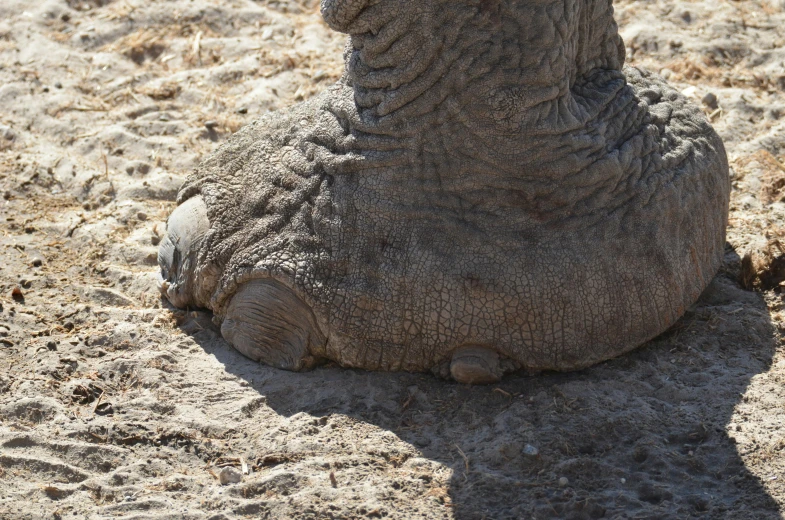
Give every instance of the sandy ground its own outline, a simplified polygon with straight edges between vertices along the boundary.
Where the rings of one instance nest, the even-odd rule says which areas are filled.
[[[518,374],[490,387],[466,387],[421,374],[378,374],[327,366],[299,375],[256,365],[233,351],[220,337],[206,313],[177,311],[162,303],[155,287],[157,245],[179,184],[199,160],[244,123],[317,92],[338,78],[343,40],[322,24],[315,1],[185,0],[1,0],[0,15],[0,518],[489,518],[780,518],[785,506],[785,357],[781,339],[785,316],[780,284],[785,278],[785,164],[785,16],[782,3],[746,1],[621,0],[615,5],[630,62],[659,72],[703,106],[727,144],[734,184],[725,268],[675,328],[628,356],[573,374]],[[242,482],[221,485],[220,475],[239,475]]]

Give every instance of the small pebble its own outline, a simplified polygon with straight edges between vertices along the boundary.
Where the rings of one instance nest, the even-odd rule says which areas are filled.
[[[57,349],[57,345],[55,341],[48,341],[46,345],[47,349],[51,351],[56,351]]]
[[[621,484],[625,484],[626,482],[626,478],[622,478],[624,477],[620,478],[620,480]]]
[[[110,415],[114,413],[113,407],[111,403],[107,402],[104,402],[99,404],[99,405],[95,407],[95,414],[100,415]]]
[[[536,456],[539,454],[539,450],[535,447],[529,444],[526,444],[523,449],[523,453],[530,456]]]
[[[231,483],[238,483],[242,481],[242,473],[237,469],[233,467],[225,467],[220,471],[219,476],[219,480],[222,485],[227,485]]]
[[[15,140],[16,136],[15,132],[9,127],[5,125],[0,124],[0,136],[1,136],[6,140],[11,141]]]
[[[237,113],[242,114],[247,114],[248,112],[248,108],[246,107],[239,107],[241,108],[237,109]]]
[[[143,221],[147,220],[148,217],[146,213],[140,211],[140,212],[137,213],[137,218],[138,220]]]
[[[12,298],[16,301],[22,301],[24,298],[23,292],[19,286],[15,286],[12,290],[11,294]]]
[[[569,482],[568,478],[564,477],[560,477],[562,478],[559,478],[558,483],[560,487],[566,487],[569,483]]]
[[[159,245],[161,239],[160,237],[156,235],[152,235],[151,238],[151,243],[154,247],[155,246]]]
[[[54,87],[58,89],[61,89],[63,86],[61,82],[58,81],[54,83]]]
[[[205,121],[204,126],[209,130],[213,130],[218,126],[218,122],[214,120],[210,120],[206,122]]]
[[[44,262],[44,261],[43,257],[36,255],[31,260],[31,265],[34,267],[41,267]]]
[[[714,93],[710,92],[705,94],[702,99],[702,103],[710,108],[714,109],[718,108],[718,98]]]

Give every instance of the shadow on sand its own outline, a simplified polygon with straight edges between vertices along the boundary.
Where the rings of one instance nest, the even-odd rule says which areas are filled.
[[[201,343],[232,373],[246,380],[274,411],[285,418],[301,412],[317,418],[339,415],[392,432],[422,456],[452,469],[452,476],[443,497],[433,496],[439,516],[467,519],[482,518],[779,518],[778,507],[758,479],[748,471],[738,453],[733,434],[744,427],[733,414],[753,376],[769,369],[777,337],[762,296],[740,289],[731,275],[721,272],[677,326],[631,354],[579,372],[512,376],[495,386],[471,387],[443,381],[426,374],[370,373],[327,366],[308,373],[290,373],[259,366],[241,356],[220,340]],[[738,258],[731,251],[727,257],[738,266]]]

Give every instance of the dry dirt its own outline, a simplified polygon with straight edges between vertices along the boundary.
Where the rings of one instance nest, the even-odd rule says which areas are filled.
[[[368,373],[328,366],[303,374],[283,372],[247,361],[223,342],[206,313],[176,311],[163,303],[155,287],[157,245],[179,184],[197,161],[244,123],[317,92],[338,78],[343,40],[323,25],[315,0],[0,0],[0,518],[491,518],[780,518],[785,507],[785,355],[781,337],[785,314],[781,284],[785,278],[785,4],[752,0],[621,0],[615,4],[630,63],[660,72],[704,108],[725,141],[732,166],[733,188],[726,265],[699,301],[673,329],[631,354],[575,374],[518,374],[490,387],[465,387],[422,374]],[[236,467],[243,481],[222,486],[218,477]]]

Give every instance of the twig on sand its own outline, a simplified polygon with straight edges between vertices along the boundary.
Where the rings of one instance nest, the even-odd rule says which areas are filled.
[[[505,396],[506,397],[511,398],[512,396],[510,393],[498,387],[493,389],[493,392],[497,392]]]
[[[201,45],[202,31],[198,31],[195,37],[193,45],[192,52],[193,56],[197,58],[199,65],[202,66],[201,51]]]
[[[105,392],[102,390],[100,395],[99,395],[93,408],[93,413],[95,413],[99,405],[101,404],[103,396],[104,396]]]
[[[455,447],[464,461],[465,467],[464,480],[468,480],[469,466],[469,459],[462,449],[457,445],[458,444],[453,443],[453,447]]]

